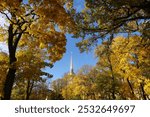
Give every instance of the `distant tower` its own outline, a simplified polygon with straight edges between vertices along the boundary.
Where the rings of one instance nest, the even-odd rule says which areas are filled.
[[[70,66],[70,75],[73,75],[74,73],[73,66],[72,53],[71,53]]]

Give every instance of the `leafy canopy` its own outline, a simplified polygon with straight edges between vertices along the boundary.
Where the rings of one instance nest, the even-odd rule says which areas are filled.
[[[149,39],[150,35],[149,27],[150,23],[149,21],[150,17],[150,10],[149,5],[150,7],[150,1],[148,0],[119,0],[121,1],[115,0],[85,0],[85,7],[80,13],[76,13],[74,17],[78,25],[78,33],[73,36],[76,37],[82,37],[83,39],[82,41],[77,44],[77,45],[80,49],[82,52],[89,49],[93,45],[97,44],[99,39],[105,39],[112,34],[124,33],[126,34],[130,33],[142,35],[143,38]]]
[[[65,51],[66,41],[65,34],[66,32],[73,33],[75,24],[73,20],[64,8],[65,5],[70,3],[65,0],[49,0],[51,1],[45,0],[27,0],[29,1],[13,0],[10,1],[6,0],[1,0],[0,3],[0,14],[4,16],[8,23],[5,24],[10,24],[9,29],[8,35],[11,35],[13,39],[12,40],[12,44],[14,48],[16,48],[18,43],[22,45],[22,46],[27,44],[27,43],[33,39],[36,40],[32,44],[32,46],[38,45],[42,49],[46,48],[48,52],[50,61],[54,62],[62,58],[62,56]],[[6,27],[0,27],[3,32],[2,34],[6,35],[8,30],[6,25]],[[1,36],[1,41],[6,41],[8,36],[6,37],[5,35],[5,38]]]

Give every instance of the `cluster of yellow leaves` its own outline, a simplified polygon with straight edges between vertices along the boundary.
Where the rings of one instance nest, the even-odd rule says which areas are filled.
[[[41,49],[46,48],[49,54],[49,57],[52,62],[54,62],[62,58],[63,54],[66,50],[65,48],[66,44],[66,40],[65,35],[66,32],[72,32],[74,28],[75,25],[73,21],[69,15],[68,15],[63,7],[63,6],[66,1],[64,0],[53,0],[49,1],[45,0],[40,2],[38,1],[30,1],[31,4],[33,4],[35,11],[39,17],[39,19],[35,22],[31,24],[31,28],[29,29],[29,33],[34,35],[34,36],[38,38],[39,41],[38,44]],[[56,28],[59,28],[60,30],[61,31],[56,31],[55,27]],[[57,24],[57,27],[56,26],[55,24]]]
[[[12,98],[15,99],[26,99],[27,91],[28,89],[28,93],[29,92],[33,90],[29,88],[34,88],[32,87],[36,86],[36,83],[40,83],[44,81],[41,76],[45,75],[43,71],[42,72],[42,68],[45,68],[47,66],[44,61],[45,60],[47,59],[46,52],[45,50],[41,50],[38,46],[30,46],[32,45],[31,43],[27,43],[27,45],[22,48],[19,49],[17,53],[17,58],[18,58],[16,63],[17,65],[16,79],[14,87],[12,91]],[[31,93],[33,93],[32,91]]]
[[[134,84],[135,91],[136,90],[138,90],[138,88],[140,85],[140,84],[144,82],[145,86],[145,88],[146,92],[148,87],[150,76],[150,68],[149,70],[150,62],[150,53],[149,55],[150,48],[148,45],[149,41],[148,43],[149,40],[145,40],[142,38],[138,36],[132,36],[128,38],[120,37],[115,38],[113,42],[112,43],[111,50],[112,48],[112,55],[111,53],[112,61],[114,66],[113,68],[115,71],[116,72],[120,74],[123,78],[128,79]]]
[[[3,95],[2,90],[4,82],[6,78],[6,75],[8,67],[8,57],[7,53],[1,52],[0,53],[0,97]]]
[[[0,11],[3,11],[10,10],[12,13],[15,12],[15,14],[20,15],[24,13],[25,13],[25,8],[20,6],[22,5],[22,0],[10,0],[12,1],[8,0],[1,0],[0,3]]]
[[[126,73],[126,77],[135,78],[136,80],[138,76],[139,79],[141,79],[143,78],[142,71],[144,65],[148,65],[150,64],[148,51],[149,51],[150,48],[145,45],[146,44],[142,38],[138,36],[133,36],[129,38],[119,37],[115,38],[113,43],[112,44],[111,48],[113,51],[112,57],[113,56],[117,56],[112,60],[118,63],[117,68],[117,69],[121,71],[121,70],[125,70],[124,76]]]
[[[84,99],[84,97],[88,92],[87,87],[83,84],[85,84],[85,80],[84,79],[86,78],[82,77],[81,78],[80,80],[79,77],[76,76],[75,78],[74,76],[71,82],[72,83],[67,84],[69,85],[67,86],[62,90],[62,94],[65,99],[73,99],[74,97],[78,97],[82,99],[83,97]],[[72,95],[67,95],[70,94]]]
[[[17,63],[19,78],[23,78],[23,79],[27,78],[27,79],[29,78],[33,80],[34,79],[36,79],[40,77],[41,73],[40,71],[41,71],[40,69],[44,67],[44,63],[42,57],[41,58],[39,57],[43,54],[38,53],[37,55],[35,52],[36,51],[32,49],[32,51],[30,50],[22,50],[17,53],[17,57],[18,59]],[[38,51],[37,49],[36,53]]]
[[[94,96],[95,98],[94,92],[95,92],[94,90],[96,89],[95,84],[92,80],[88,74],[89,71],[90,73],[91,67],[85,65],[85,66],[82,67],[77,74],[71,75],[68,74],[63,77],[62,80],[67,83],[66,84],[63,88],[62,86],[62,91],[60,92],[62,95],[64,99],[84,99],[82,100],[87,99],[95,99]]]
[[[0,42],[4,42],[6,38],[6,31],[0,27]]]
[[[144,88],[147,94],[150,95],[150,80],[147,80],[145,84],[146,84]]]
[[[20,6],[21,2],[21,0],[10,0],[12,1],[8,0],[0,0],[1,6],[0,4],[0,9],[3,9],[9,7],[10,8],[11,7],[18,8]]]
[[[35,11],[36,12],[39,17],[40,15],[40,20],[46,24],[49,22],[53,22],[54,21],[58,26],[61,30],[62,31],[66,33],[67,32],[72,32],[74,28],[75,25],[72,18],[67,14],[65,10],[63,4],[65,3],[69,3],[65,0],[54,0],[46,1],[48,0],[45,0],[41,1],[35,1],[37,2],[33,1],[34,2],[30,1],[31,4],[33,4]],[[47,23],[45,20],[46,17]]]
[[[70,16],[66,11],[64,7],[68,4],[72,4],[73,0],[41,0],[30,0],[26,3],[23,2],[18,0],[12,0],[11,2],[6,0],[2,0],[0,8],[2,9],[3,15],[7,14],[7,15],[6,19],[9,20],[9,23],[13,24],[13,34],[22,32],[20,31],[26,29],[25,34],[23,34],[19,42],[19,47],[25,47],[29,41],[33,41],[33,40],[29,39],[30,38],[35,38],[32,46],[40,45],[38,46],[42,49],[47,49],[48,55],[49,53],[49,58],[51,62],[56,62],[56,61],[61,59],[66,50],[65,48],[66,44],[66,40],[65,33],[69,32],[70,33],[74,33],[75,31],[75,24],[73,20]],[[4,41],[3,39],[5,38],[1,37],[1,40]],[[16,37],[15,36],[13,40],[14,42]],[[13,15],[13,17],[10,16]]]
[[[111,79],[112,75],[116,80],[121,80],[121,84],[123,83],[123,85],[118,86],[120,87],[120,91],[123,97],[127,97],[131,99],[139,99],[140,91],[141,84],[145,83],[144,84],[145,93],[146,92],[148,92],[149,83],[150,75],[150,68],[149,70],[150,62],[150,55],[149,53],[150,49],[149,44],[149,40],[147,40],[139,36],[138,36],[134,35],[136,36],[131,36],[128,38],[124,38],[126,37],[119,36],[113,39],[111,44],[107,42],[109,42],[110,41],[103,42],[102,45],[98,46],[96,50],[96,56],[98,57],[98,61],[97,65],[102,68],[101,69],[105,75],[101,77],[110,77]],[[133,93],[131,94],[130,90],[134,91],[136,96],[133,95]],[[130,85],[129,83],[130,81]]]

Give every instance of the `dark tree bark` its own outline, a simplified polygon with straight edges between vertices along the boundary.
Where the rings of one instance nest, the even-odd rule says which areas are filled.
[[[11,96],[11,92],[13,85],[14,82],[16,69],[13,69],[9,68],[9,69],[6,79],[4,86],[4,98],[2,99],[6,100],[9,100]]]
[[[127,82],[130,88],[131,92],[133,96],[134,98],[135,96],[132,84],[131,83],[127,77]]]
[[[140,83],[141,93],[143,100],[147,100],[147,98],[146,94],[144,90],[144,83]]]
[[[6,78],[4,85],[3,91],[4,95],[2,99],[5,100],[10,100],[11,98],[11,93],[13,86],[15,78],[16,68],[15,62],[17,61],[16,56],[16,51],[18,43],[21,37],[23,32],[18,33],[20,34],[15,35],[13,32],[13,24],[10,24],[8,31],[8,42],[9,58],[9,68]]]
[[[26,96],[26,100],[29,100],[30,98],[31,93],[33,88],[34,82],[35,81],[30,81],[30,79],[28,79],[27,83]]]
[[[114,37],[114,36],[112,33],[108,41],[109,42],[107,46],[107,50],[108,54],[107,52],[107,57],[109,64],[109,68],[111,72],[112,80],[112,99],[115,100],[116,98],[115,94],[116,92],[115,79],[115,77],[113,69],[112,62],[110,56],[110,46]]]
[[[14,65],[13,65],[16,61],[17,60],[15,56],[16,47],[15,49],[13,46],[13,26],[14,25],[10,24],[8,32],[9,36],[8,37],[8,43],[9,57],[9,69],[6,77],[6,81],[5,81],[3,90],[4,94],[4,95],[3,99],[5,100],[9,100],[11,96],[11,92],[13,85],[15,77],[16,69]]]

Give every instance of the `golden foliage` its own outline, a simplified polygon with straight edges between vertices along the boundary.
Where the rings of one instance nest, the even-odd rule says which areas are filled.
[[[5,78],[6,80],[6,75],[8,68],[8,57],[7,53],[1,52],[0,53],[0,97],[4,96],[3,95],[3,91],[2,90],[4,84]]]
[[[25,45],[34,38],[35,42],[34,40],[33,46],[38,45],[42,49],[46,49],[49,54],[49,58],[51,62],[56,62],[56,61],[61,59],[65,51],[66,41],[65,33],[69,32],[70,33],[74,33],[75,29],[75,24],[73,20],[70,16],[66,11],[64,7],[64,5],[68,4],[72,4],[72,0],[49,0],[51,1],[45,0],[42,1],[38,0],[30,0],[26,3],[16,0],[9,1],[1,0],[1,6],[0,4],[1,11],[0,13],[5,16],[5,17],[9,22],[12,26],[13,30],[13,43],[15,43],[17,36],[17,35],[22,33],[21,39],[19,39],[19,46],[22,47],[27,46]],[[5,38],[1,36],[1,41],[2,41],[6,40],[6,36]],[[2,31],[3,27],[2,26],[0,31],[3,35]],[[28,39],[31,38],[33,38],[32,39]]]

